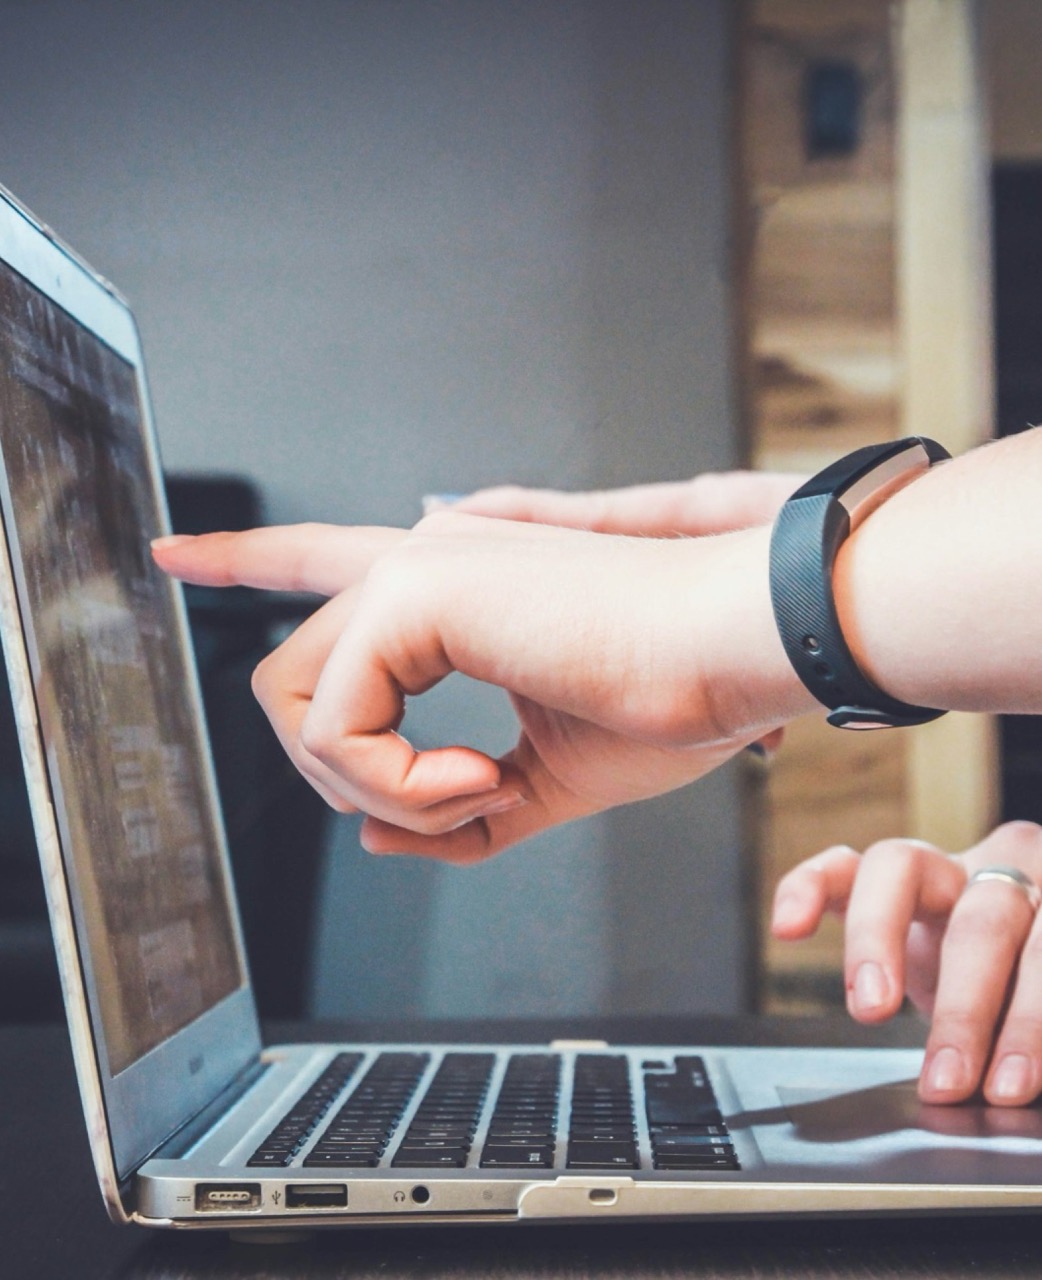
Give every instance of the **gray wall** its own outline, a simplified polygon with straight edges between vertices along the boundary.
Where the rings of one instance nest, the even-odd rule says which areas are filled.
[[[488,0],[220,0],[147,5],[89,0],[0,1],[0,178],[132,297],[142,326],[165,461],[171,468],[246,472],[262,487],[270,519],[411,523],[422,495],[511,480],[578,488],[678,476],[734,463],[728,248],[728,42],[726,1]],[[317,1011],[462,1013],[736,1008],[742,999],[748,928],[742,909],[736,779],[726,771],[675,797],[558,832],[476,870],[364,858],[349,819],[336,824],[326,880],[314,996]],[[475,742],[507,746],[511,717],[497,695],[453,681],[410,711],[409,728],[421,741],[443,740],[464,719]]]

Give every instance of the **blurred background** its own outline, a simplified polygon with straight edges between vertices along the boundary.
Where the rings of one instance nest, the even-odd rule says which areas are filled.
[[[672,478],[736,466],[813,468],[861,443],[919,431],[958,449],[1039,420],[1041,399],[1042,94],[1032,53],[1042,41],[1042,7],[1029,0],[182,0],[0,0],[0,180],[131,298],[142,332],[175,526],[187,530],[302,520],[412,524],[425,493],[459,493],[499,481],[581,489]],[[968,843],[999,815],[1038,817],[1042,750],[1036,722],[953,716],[909,735],[839,735],[802,723],[770,766],[744,759],[679,794],[562,829],[472,870],[366,857],[357,844],[357,820],[330,815],[288,768],[248,692],[251,667],[307,610],[300,600],[194,591],[189,602],[261,1010],[266,1016],[463,1017],[804,1010],[842,1001],[836,930],[801,948],[773,948],[762,925],[773,882],[788,865],[836,839],[863,844],[892,833]],[[55,1017],[54,976],[15,745],[0,733],[0,1017]],[[512,743],[512,715],[495,692],[452,679],[410,708],[406,730],[421,745],[459,737],[496,752]]]

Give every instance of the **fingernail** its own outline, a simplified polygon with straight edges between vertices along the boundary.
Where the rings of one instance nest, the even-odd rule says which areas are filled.
[[[500,798],[482,809],[480,816],[490,816],[518,808],[528,803],[527,797],[517,791],[505,794]]]
[[[1033,1075],[1030,1059],[1023,1053],[1013,1053],[1005,1056],[1000,1063],[992,1079],[988,1092],[992,1097],[1009,1100],[1018,1100],[1032,1093]]]
[[[449,829],[456,830],[472,821],[497,815],[519,808],[528,803],[527,797],[516,791],[511,791],[504,794],[480,807]]]
[[[889,999],[890,989],[886,974],[877,962],[868,961],[861,964],[856,971],[853,992],[855,1007],[859,1012],[868,1012],[886,1005]]]
[[[461,494],[445,493],[447,494],[434,494],[424,495],[421,500],[421,509],[425,515],[444,507],[453,505],[463,499],[467,495]]]
[[[150,546],[154,549],[158,549],[175,546],[175,545],[193,540],[193,536],[185,534],[172,534],[159,537],[151,541]]]
[[[961,1090],[966,1082],[966,1070],[964,1058],[960,1051],[950,1046],[945,1046],[936,1052],[931,1059],[926,1081],[929,1088],[937,1093],[947,1093]]]

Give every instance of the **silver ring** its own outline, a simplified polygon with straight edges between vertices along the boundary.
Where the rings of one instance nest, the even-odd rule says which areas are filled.
[[[1010,866],[993,866],[978,870],[969,878],[963,891],[964,893],[975,884],[991,881],[999,881],[1009,884],[1023,892],[1033,913],[1037,913],[1042,903],[1042,890],[1031,878],[1018,868]]]

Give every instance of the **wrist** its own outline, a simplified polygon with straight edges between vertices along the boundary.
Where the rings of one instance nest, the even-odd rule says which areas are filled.
[[[689,560],[686,577],[693,632],[692,638],[703,700],[709,715],[723,737],[751,739],[820,706],[799,680],[784,650],[773,613],[769,582],[770,526],[761,526],[715,537],[687,541],[679,547]]]
[[[950,457],[941,445],[921,436],[857,448],[816,474],[785,503],[773,528],[770,550],[770,587],[774,612],[784,650],[801,681],[828,711],[827,722],[839,728],[862,730],[928,723],[944,714],[944,709],[896,698],[870,677],[851,651],[841,624],[834,581],[836,560],[845,543],[879,506],[923,476],[933,465]]]
[[[934,469],[890,498],[868,517],[841,547],[834,566],[833,583],[838,620],[854,659],[869,678],[892,697],[908,702],[966,710],[987,708],[988,694],[976,708],[975,691],[986,687],[989,678],[983,656],[994,647],[992,636],[995,618],[1012,619],[1012,608],[1002,608],[998,567],[993,553],[982,553],[979,516],[943,491],[962,468],[962,458]],[[967,667],[963,654],[979,655],[969,666],[971,673],[968,685],[963,678]]]

